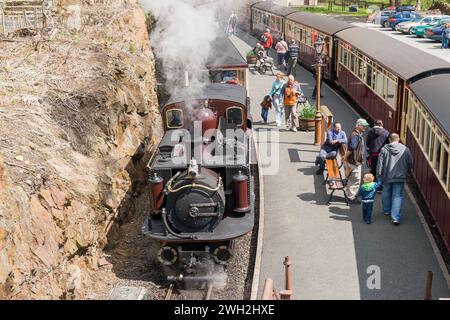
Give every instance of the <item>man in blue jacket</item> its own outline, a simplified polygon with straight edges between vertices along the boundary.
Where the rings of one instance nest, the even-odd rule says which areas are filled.
[[[316,159],[316,165],[319,165],[319,169],[315,172],[318,175],[322,174],[325,168],[325,160],[328,156],[328,158],[332,158],[336,157],[338,149],[340,148],[342,144],[347,144],[347,137],[345,132],[341,128],[341,124],[338,122],[336,122],[331,130],[327,131],[327,138],[325,142],[322,146],[319,155]]]
[[[391,215],[393,225],[399,225],[401,218],[401,210],[404,196],[403,195],[404,185],[412,169],[412,165],[413,165],[411,152],[406,146],[400,143],[400,139],[398,134],[393,133],[389,137],[390,143],[384,146],[381,151],[378,161],[377,172],[377,178],[383,181],[383,191],[382,198],[383,210],[385,215]]]

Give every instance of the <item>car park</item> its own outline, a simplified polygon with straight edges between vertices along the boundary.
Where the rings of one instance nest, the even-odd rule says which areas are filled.
[[[412,12],[396,12],[398,13],[391,14],[390,18],[387,20],[388,22],[389,27],[393,30],[395,30],[396,25],[402,22],[413,21],[418,20],[422,17],[416,13]]]
[[[396,29],[398,31],[407,34],[409,34],[412,27],[423,25],[427,25],[433,22],[442,18],[442,16],[426,16],[419,20],[404,22],[397,24]]]

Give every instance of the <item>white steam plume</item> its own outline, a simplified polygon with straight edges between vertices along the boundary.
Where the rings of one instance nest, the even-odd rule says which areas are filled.
[[[184,70],[205,70],[205,65],[210,55],[213,41],[216,37],[225,35],[224,29],[231,11],[236,12],[245,5],[246,0],[138,0],[146,11],[150,11],[157,21],[155,29],[151,33],[151,41],[156,55],[162,62],[164,75],[167,80],[166,87],[172,94],[181,87],[184,82]],[[190,81],[190,90],[200,90],[206,84],[204,79],[192,73],[193,77]]]

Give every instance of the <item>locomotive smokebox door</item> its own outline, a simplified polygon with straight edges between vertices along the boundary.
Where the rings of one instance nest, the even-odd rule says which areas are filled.
[[[169,193],[167,197],[166,205],[168,217],[171,224],[179,233],[208,232],[213,230],[222,219],[225,209],[225,195],[221,178],[218,174],[211,170],[206,168],[200,168],[198,175],[194,178],[187,172],[176,179],[168,189]]]
[[[233,185],[234,207],[234,211],[237,213],[244,213],[250,211],[249,201],[248,196],[248,185],[247,181],[248,177],[241,172],[243,171],[239,171],[236,175],[233,176]]]

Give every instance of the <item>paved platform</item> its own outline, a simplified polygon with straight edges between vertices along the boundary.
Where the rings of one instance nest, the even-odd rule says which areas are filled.
[[[271,276],[279,288],[284,287],[284,268],[282,263],[286,255],[291,256],[294,299],[423,299],[426,271],[434,271],[433,298],[450,297],[448,286],[415,208],[410,198],[406,197],[403,223],[398,227],[393,226],[388,218],[381,214],[381,196],[377,197],[371,226],[362,222],[361,205],[346,206],[339,191],[330,206],[325,204],[329,193],[322,184],[324,177],[315,175],[314,161],[319,149],[313,145],[314,132],[289,132],[283,129],[284,121],[279,134],[279,141],[270,141],[279,151],[279,170],[274,174],[268,174],[270,170],[264,171],[265,222],[262,261],[259,285],[259,298],[266,278]],[[261,125],[259,103],[268,92],[274,79],[273,75],[262,75],[252,70],[250,78],[251,111],[256,122],[256,132],[266,129],[277,130],[274,124],[274,111],[270,110],[269,125]],[[350,132],[358,115],[346,102],[324,84],[322,104],[327,105],[334,114],[336,120],[341,122],[345,131]],[[257,40],[243,33],[231,38],[243,56],[255,45]],[[314,86],[312,74],[298,66],[297,75],[309,100]],[[373,265],[380,270],[380,289],[368,289],[367,282],[373,274]]]

